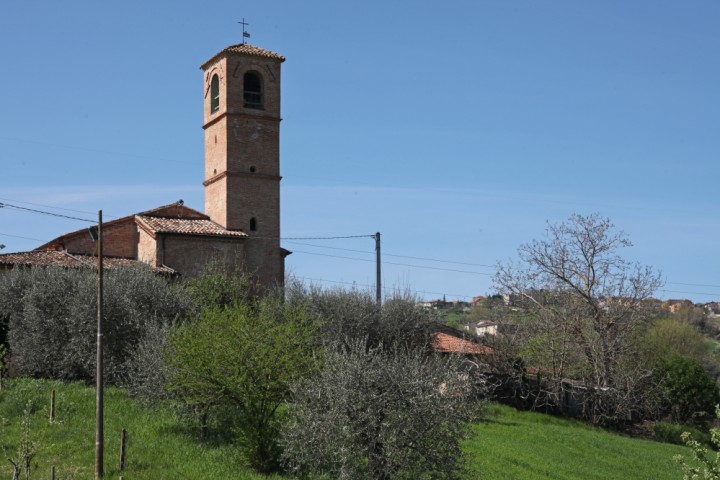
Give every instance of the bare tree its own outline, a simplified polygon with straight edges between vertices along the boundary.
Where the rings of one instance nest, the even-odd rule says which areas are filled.
[[[518,248],[519,262],[498,265],[495,282],[498,289],[533,314],[524,326],[527,333],[525,351],[535,358],[539,371],[548,378],[550,398],[562,406],[562,396],[570,388],[581,397],[585,414],[596,423],[613,422],[627,418],[638,403],[641,383],[650,375],[650,369],[636,363],[640,337],[650,319],[646,301],[661,284],[660,275],[651,268],[628,262],[618,254],[619,250],[632,245],[624,232],[616,232],[610,220],[597,214],[585,216],[575,214],[564,223],[548,224],[545,238],[522,245]]]

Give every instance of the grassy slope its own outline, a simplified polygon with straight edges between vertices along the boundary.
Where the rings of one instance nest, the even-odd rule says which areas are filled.
[[[534,413],[520,412],[501,406],[490,406],[488,420],[475,426],[477,437],[465,447],[475,478],[492,479],[676,479],[681,477],[680,471],[671,459],[674,454],[688,452],[683,447],[622,437],[572,421]],[[216,479],[221,480],[250,479],[279,480],[286,477],[265,477],[254,474],[241,465],[232,446],[221,441],[200,444],[196,441],[196,429],[171,409],[148,409],[129,399],[123,391],[111,388],[106,390],[106,425],[105,468],[106,478],[118,478],[120,473],[117,468],[120,430],[125,427],[129,431],[128,467],[122,474],[127,479]],[[23,379],[11,382],[0,393],[0,478],[10,478],[11,470],[5,458],[14,457],[21,434],[20,423],[27,399],[32,399],[35,411],[32,418],[31,437],[39,447],[33,471],[34,478],[49,478],[50,465],[56,465],[58,480],[93,478],[94,469],[94,421],[95,415],[94,390],[83,385]],[[53,387],[56,391],[56,423],[48,423],[49,393]]]
[[[681,446],[666,444],[620,436],[574,421],[530,412],[520,412],[504,406],[490,406],[487,420],[475,426],[476,439],[467,446],[466,451],[474,472],[484,479],[490,480],[503,479],[552,479],[556,480],[569,479],[620,479],[624,480],[643,479],[654,480],[682,478],[682,472],[672,460],[673,455],[682,454],[689,456],[689,450]]]
[[[105,478],[117,478],[121,473],[118,468],[121,428],[128,430],[127,468],[122,474],[127,480],[140,479],[259,479],[279,479],[283,477],[266,477],[254,474],[239,464],[235,449],[230,444],[199,444],[195,437],[196,430],[171,409],[148,409],[129,399],[123,391],[109,387],[105,396]],[[31,438],[38,443],[38,452],[34,463],[33,478],[49,478],[50,466],[55,465],[58,479],[88,479],[94,477],[95,439],[95,390],[76,384],[23,379],[6,383],[6,390],[0,391],[0,478],[10,478],[13,472],[6,458],[15,457],[21,434],[20,424],[27,399],[32,399],[35,411],[32,417]],[[49,392],[56,389],[56,422],[49,424]]]

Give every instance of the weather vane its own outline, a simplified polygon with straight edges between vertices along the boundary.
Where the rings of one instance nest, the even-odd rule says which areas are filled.
[[[250,24],[246,23],[244,17],[241,22],[237,22],[240,24],[241,24],[243,29],[242,36],[243,37],[242,42],[244,45],[246,42],[245,38],[250,38],[250,33],[246,32],[244,27]]]

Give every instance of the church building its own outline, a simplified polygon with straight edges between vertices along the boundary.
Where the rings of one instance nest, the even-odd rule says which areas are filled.
[[[280,247],[280,170],[279,147],[280,107],[280,71],[284,57],[276,53],[244,43],[225,48],[202,65],[203,77],[205,168],[204,178],[205,196],[204,213],[188,207],[180,201],[103,223],[103,253],[108,267],[144,262],[159,272],[184,276],[198,275],[209,262],[218,262],[229,269],[242,268],[263,285],[282,284],[284,277],[284,261],[289,252]],[[61,265],[71,267],[94,266],[97,244],[86,228],[62,235],[32,251],[0,255],[0,270],[23,265]]]

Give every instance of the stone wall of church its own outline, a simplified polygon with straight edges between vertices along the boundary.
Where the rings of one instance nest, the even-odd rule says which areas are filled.
[[[115,224],[103,225],[103,255],[110,257],[137,258],[138,231],[133,217]],[[66,251],[71,254],[77,254],[94,255],[97,251],[97,243],[91,237],[90,233],[86,231],[81,231],[76,234],[69,236],[64,239],[65,247]]]
[[[207,264],[211,262],[217,262],[222,265],[226,265],[228,269],[243,268],[245,263],[245,252],[244,239],[234,239],[211,237],[176,235],[158,235],[158,243],[160,247],[163,264],[175,270],[184,276],[195,276],[201,273]]]

